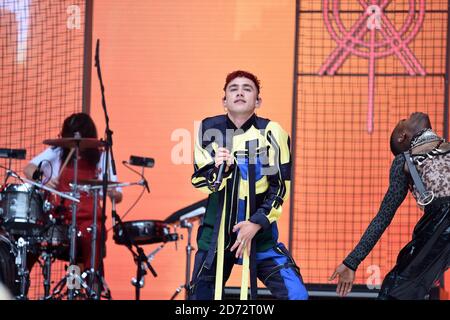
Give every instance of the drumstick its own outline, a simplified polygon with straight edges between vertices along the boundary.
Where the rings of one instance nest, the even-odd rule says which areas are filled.
[[[76,149],[72,148],[71,149],[62,166],[61,167],[60,172],[59,170],[58,179],[61,175],[61,174],[67,165],[69,161],[75,150]]]

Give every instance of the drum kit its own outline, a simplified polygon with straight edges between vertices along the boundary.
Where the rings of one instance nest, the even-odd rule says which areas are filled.
[[[38,179],[30,180],[7,168],[5,182],[0,187],[0,279],[10,290],[17,300],[27,300],[30,283],[30,268],[40,258],[43,277],[44,300],[59,299],[111,299],[111,294],[100,270],[96,270],[97,245],[97,223],[91,223],[91,237],[90,268],[81,273],[77,263],[77,239],[80,235],[77,225],[77,209],[80,202],[80,194],[84,193],[93,197],[92,221],[98,221],[98,196],[105,187],[109,190],[116,188],[137,185],[144,186],[149,191],[144,175],[144,167],[153,167],[153,159],[131,156],[129,164],[142,167],[141,180],[137,182],[125,183],[96,180],[77,180],[79,151],[86,148],[103,148],[104,140],[76,137],[47,140],[43,144],[72,150],[66,158],[73,157],[74,176],[70,188],[71,192],[62,192],[46,185],[44,181]],[[132,253],[137,266],[136,277],[130,281],[136,290],[136,300],[140,299],[140,290],[144,285],[144,278],[148,270],[155,276],[157,275],[150,263],[167,242],[178,241],[176,227],[188,228],[188,243],[186,247],[186,281],[176,291],[172,299],[184,288],[188,291],[191,255],[193,249],[191,245],[192,219],[200,217],[205,211],[203,200],[200,206],[188,207],[173,214],[165,220],[140,220],[123,222],[116,211],[115,201],[111,197],[112,205],[113,239],[116,244],[126,246]],[[52,289],[52,263],[57,259],[69,262],[64,276]],[[70,201],[72,208],[62,208],[53,201],[56,197]],[[146,255],[141,245],[161,243],[154,251]],[[0,157],[19,159],[16,154],[0,152]],[[63,218],[62,212],[71,212],[71,223]],[[7,183],[10,177],[16,178],[15,183]],[[70,159],[66,159],[62,167],[66,166]],[[24,158],[24,153],[20,153],[20,160]],[[173,226],[176,232],[170,232]]]
[[[40,256],[43,261],[41,265],[44,278],[44,295],[41,299],[62,299],[66,293],[68,299],[77,299],[85,297],[91,299],[110,298],[110,293],[100,271],[95,269],[96,265],[98,234],[97,223],[91,223],[91,250],[90,255],[91,267],[82,273],[77,264],[77,239],[80,235],[77,225],[77,211],[81,192],[93,196],[92,221],[98,221],[98,195],[104,187],[104,182],[97,180],[78,180],[78,162],[80,150],[90,148],[102,149],[104,141],[77,136],[73,138],[45,140],[43,144],[72,150],[61,168],[66,166],[72,156],[74,169],[73,181],[70,185],[71,192],[62,192],[45,185],[42,181],[30,180],[19,175],[10,169],[11,165],[7,170],[5,181],[0,189],[0,282],[5,283],[15,297],[20,300],[28,299],[28,292],[30,285],[30,269]],[[125,244],[127,232],[123,232],[129,230],[129,241],[141,244],[172,241],[174,234],[170,234],[168,227],[152,221],[131,222],[123,223],[122,234],[114,236],[118,244]],[[51,290],[51,267],[56,258],[70,262],[63,279]],[[129,183],[106,181],[106,189],[110,189],[135,185],[148,186],[142,174],[140,181]],[[56,198],[70,200],[72,207],[63,209],[52,200]],[[2,149],[1,158],[19,158],[9,149]],[[71,212],[71,224],[65,220],[61,211]],[[7,183],[11,177],[17,180],[13,183]],[[25,159],[23,151],[19,159]],[[114,225],[114,233],[119,229]],[[113,221],[121,220],[118,216]],[[113,208],[115,213],[115,204],[113,200]],[[67,291],[62,293],[66,285]]]

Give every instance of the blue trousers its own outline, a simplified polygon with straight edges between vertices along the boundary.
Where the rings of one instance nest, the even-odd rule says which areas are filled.
[[[275,298],[282,300],[308,300],[308,294],[303,282],[302,277],[299,270],[290,254],[283,244],[279,243],[277,246],[263,252],[256,253],[256,267],[258,280],[261,280]],[[211,300],[214,298],[216,266],[216,262],[214,262],[210,270],[203,266],[208,251],[198,250],[196,254],[192,279],[190,286],[189,295],[189,300]],[[233,267],[238,261],[235,257],[235,252],[231,252],[226,249],[224,260],[224,286],[230,275]]]

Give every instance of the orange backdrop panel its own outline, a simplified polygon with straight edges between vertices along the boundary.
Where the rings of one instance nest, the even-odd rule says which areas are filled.
[[[258,114],[280,122],[289,133],[291,126],[295,23],[295,1],[240,1],[236,0],[194,1],[161,0],[157,1],[116,1],[96,0],[94,8],[94,40],[101,39],[100,56],[111,128],[114,132],[114,147],[119,179],[123,181],[135,181],[139,178],[120,164],[131,155],[155,157],[155,168],[145,170],[152,193],[146,194],[124,220],[163,219],[175,211],[205,197],[191,186],[190,179],[193,170],[192,151],[195,122],[209,116],[224,113],[221,103],[223,85],[226,74],[236,69],[244,69],[255,73],[262,82],[262,106]],[[184,239],[176,243],[167,243],[151,262],[159,276],[146,275],[142,299],[169,299],[176,289],[185,279],[185,261],[186,229],[177,229]],[[134,289],[129,280],[135,276],[136,267],[127,248],[114,243],[109,232],[107,245],[106,280],[115,299],[134,299]],[[94,68],[92,75],[92,95],[91,112],[101,133],[105,130],[98,79]],[[141,191],[139,187],[124,188],[124,202],[118,206],[118,214],[123,214],[133,203]],[[287,244],[288,238],[289,207],[285,206],[280,228],[281,240]],[[240,273],[235,269],[228,285],[237,286],[240,282]],[[148,244],[145,248],[147,254],[158,246]],[[111,227],[110,210],[106,226]],[[178,152],[183,143],[186,147],[183,152]],[[174,160],[172,152],[182,157]],[[183,291],[178,298],[185,298]]]
[[[302,275],[307,283],[329,284],[328,278],[336,267],[354,247],[377,212],[389,182],[389,169],[392,159],[389,149],[389,139],[391,131],[400,119],[407,117],[413,111],[428,112],[437,133],[443,136],[444,110],[444,78],[446,58],[447,13],[448,1],[427,1],[424,24],[408,46],[427,71],[427,77],[410,77],[398,57],[393,55],[375,61],[375,92],[374,117],[374,130],[370,135],[367,131],[368,95],[368,60],[350,54],[334,76],[318,76],[319,70],[331,53],[337,46],[326,27],[322,12],[322,1],[300,1],[298,54],[299,66],[297,115],[296,119],[295,190],[293,210],[293,237],[292,252],[302,268]],[[392,223],[379,242],[358,269],[355,283],[365,285],[378,277],[373,270],[379,270],[380,281],[395,264],[398,252],[410,240],[413,229],[422,214],[410,194],[398,211]],[[349,31],[362,12],[360,1],[339,1],[340,17]],[[387,16],[399,30],[406,18],[410,2],[398,0],[389,3]],[[362,39],[367,43],[368,37]]]

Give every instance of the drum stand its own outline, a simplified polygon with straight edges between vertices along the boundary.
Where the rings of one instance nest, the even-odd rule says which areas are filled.
[[[29,281],[29,272],[27,268],[27,253],[29,242],[24,239],[25,238],[20,237],[17,241],[17,245],[18,251],[15,261],[18,268],[18,273],[20,284],[20,293],[17,299],[20,300],[27,300],[27,292]]]
[[[185,289],[185,300],[189,299],[188,298],[189,285],[190,281],[191,259],[192,252],[194,248],[191,245],[191,237],[192,233],[193,225],[188,219],[183,219],[185,220],[181,220],[180,227],[189,229],[188,230],[188,239],[186,247],[186,269],[185,278],[186,280],[184,284],[180,285],[170,299],[170,300],[174,300],[183,289]]]
[[[98,290],[92,289],[96,292],[96,296],[92,299],[100,299],[103,288],[106,292],[105,296],[107,299],[111,299],[110,291],[107,285],[105,280],[100,271],[95,269],[96,258],[97,254],[97,233],[98,203],[98,194],[99,190],[95,187],[91,187],[90,189],[93,190],[94,196],[93,221],[90,232],[91,232],[91,266],[89,270],[84,272],[82,275],[83,278],[89,276],[89,286],[91,289],[95,286],[100,286],[96,289]],[[99,280],[96,282],[95,280]],[[114,200],[113,203],[114,206]]]
[[[51,266],[53,258],[53,257],[52,253],[49,253],[45,251],[41,254],[43,261],[42,271],[44,280],[43,282],[44,288],[44,300],[48,300],[51,299],[50,289],[51,281]]]
[[[158,248],[147,257],[144,252],[144,250],[133,241],[131,239],[129,236],[126,228],[124,228],[123,223],[118,215],[115,210],[115,204],[113,200],[112,214],[114,227],[114,233],[118,229],[122,230],[125,241],[125,244],[132,254],[135,262],[137,265],[136,278],[133,278],[131,282],[134,287],[135,285],[135,299],[140,301],[140,290],[144,285],[144,276],[147,274],[146,269],[148,268],[154,277],[157,277],[157,273],[151,265],[150,262],[158,251],[162,249],[163,245]],[[133,245],[136,249],[136,252],[132,249]]]

